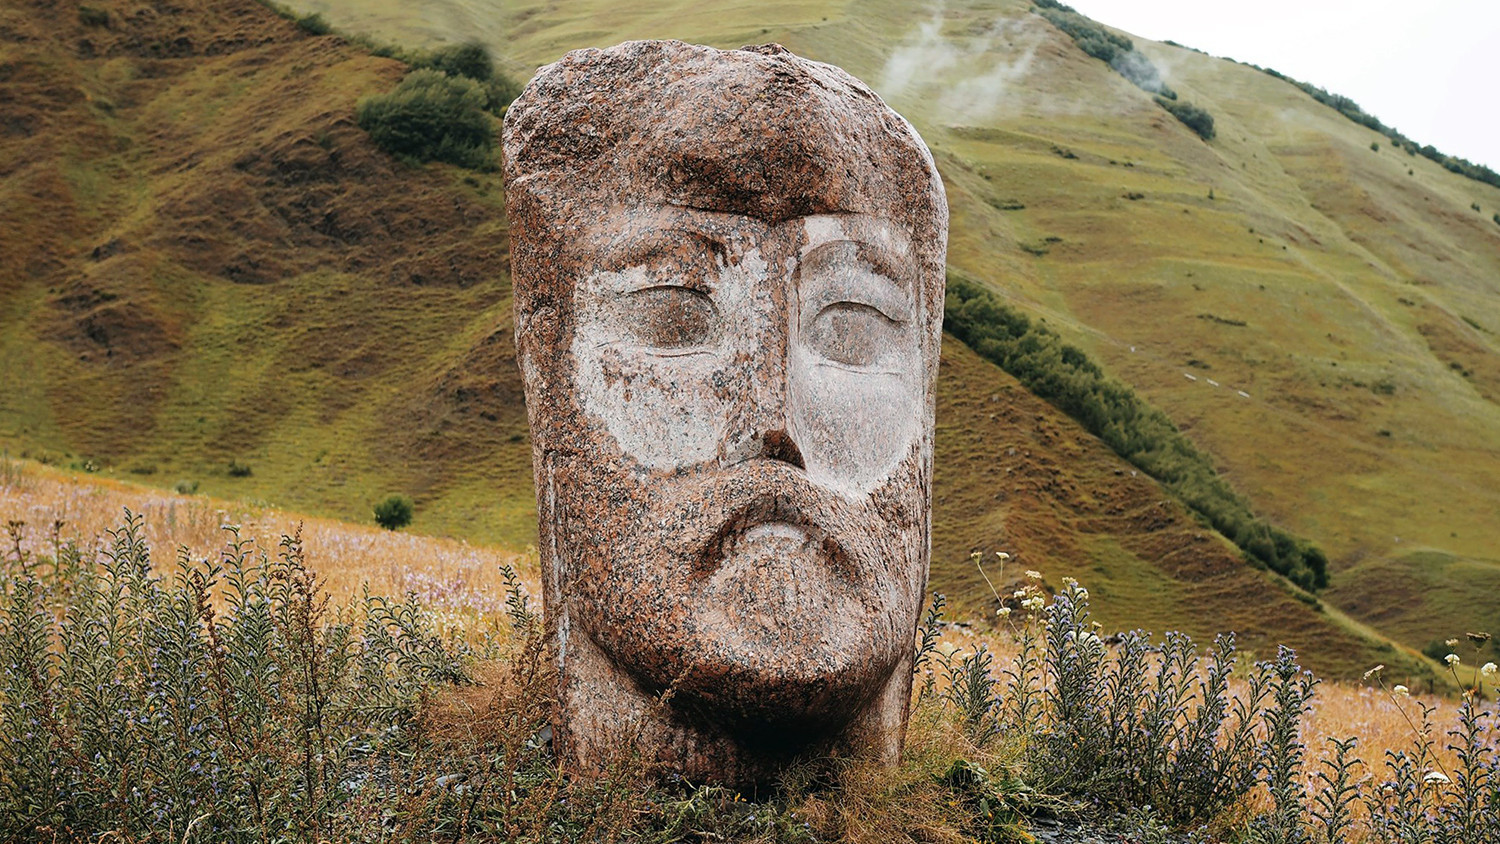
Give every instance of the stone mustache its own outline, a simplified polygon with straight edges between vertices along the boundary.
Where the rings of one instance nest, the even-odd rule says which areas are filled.
[[[670,41],[646,41],[572,52],[538,73],[505,115],[504,147],[517,343],[532,434],[545,609],[559,678],[553,732],[563,761],[585,771],[627,747],[695,782],[765,782],[798,757],[857,754],[897,758],[908,718],[914,631],[928,573],[934,382],[941,338],[947,218],[944,190],[929,152],[912,127],[864,85],[837,68],[798,57],[776,44],[725,51]]]

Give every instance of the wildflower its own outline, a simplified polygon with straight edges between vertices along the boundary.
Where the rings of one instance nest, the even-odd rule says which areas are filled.
[[[1015,591],[1012,595],[1013,598],[1018,599],[1023,599],[1027,597],[1028,593],[1027,589],[1020,589]]]
[[[1037,580],[1043,579],[1040,572],[1033,570],[1026,570],[1025,575],[1028,579]]]
[[[996,551],[995,554],[999,561],[1003,563],[1011,559],[1011,555],[1005,552]]]
[[[1458,655],[1451,653],[1445,657],[1445,662],[1450,666],[1454,666],[1460,663],[1460,659]]]
[[[1022,601],[1022,607],[1029,610],[1041,610],[1045,604],[1044,600],[1039,595]]]
[[[1450,782],[1449,778],[1441,772],[1435,771],[1429,771],[1424,777],[1424,782],[1428,784],[1445,784]]]
[[[1485,632],[1470,632],[1465,635],[1476,648],[1482,647],[1486,643],[1492,638],[1490,634]]]
[[[1450,638],[1445,641],[1445,645],[1449,647],[1456,647],[1459,641],[1457,638]]]
[[[1012,610],[1008,607],[1002,607],[996,611],[996,615],[1000,617],[1005,617],[1011,614]]]
[[[1401,697],[1409,697],[1409,689],[1404,685],[1398,684],[1392,688],[1392,693]]]
[[[1076,587],[1078,583],[1076,579],[1069,577],[1064,577],[1063,580],[1064,585],[1068,587]]]
[[[1382,664],[1379,664],[1363,673],[1363,680],[1368,680],[1373,676],[1378,674],[1386,667]]]
[[[1488,662],[1480,670],[1480,674],[1486,679],[1494,681],[1500,670],[1494,662]]]

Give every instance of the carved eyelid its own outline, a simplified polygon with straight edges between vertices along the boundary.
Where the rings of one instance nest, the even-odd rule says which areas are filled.
[[[799,269],[800,287],[804,297],[804,303],[814,315],[840,303],[860,305],[870,308],[894,323],[902,324],[912,320],[914,307],[906,288],[897,279],[900,275],[883,249],[854,240],[839,240],[821,244],[804,255]],[[857,251],[852,273],[840,273],[821,284],[814,283],[822,278],[820,272],[829,261],[828,253],[837,247],[852,247]],[[840,268],[849,266],[848,262],[840,262]]]
[[[666,252],[684,247],[700,249],[702,256],[723,264],[727,254],[727,246],[707,233],[692,228],[672,227],[663,229],[652,229],[636,237],[620,236],[606,248],[601,263],[605,269],[622,270],[635,267],[654,269]],[[709,293],[708,288],[691,278],[687,284],[650,284],[646,286],[677,286]]]

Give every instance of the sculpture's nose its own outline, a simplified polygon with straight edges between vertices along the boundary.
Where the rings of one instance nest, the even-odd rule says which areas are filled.
[[[749,431],[730,447],[726,456],[728,464],[735,464],[754,459],[765,459],[779,461],[802,469],[806,468],[803,456],[799,447],[790,433],[784,426],[778,428]]]
[[[767,459],[776,460],[787,463],[802,469],[806,468],[803,457],[799,448],[788,431],[785,428],[763,432],[761,436],[762,456]]]
[[[770,339],[761,349],[762,368],[752,374],[750,387],[745,394],[745,402],[740,408],[738,430],[731,436],[726,462],[732,464],[754,459],[763,459],[779,461],[806,470],[804,456],[794,434],[790,409],[788,367],[790,363],[785,352],[786,337],[782,335]]]

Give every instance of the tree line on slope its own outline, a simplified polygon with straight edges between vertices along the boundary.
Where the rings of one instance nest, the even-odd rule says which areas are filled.
[[[1352,99],[1329,91],[1321,87],[1289,77],[1273,69],[1247,63],[1248,66],[1293,85],[1305,92],[1316,101],[1332,108],[1350,120],[1385,135],[1393,146],[1403,149],[1410,155],[1420,155],[1433,161],[1451,172],[1500,188],[1500,174],[1488,167],[1457,156],[1447,155],[1431,145],[1420,145],[1393,127],[1387,125],[1373,115],[1366,112]]]
[[[1215,136],[1214,122],[1210,113],[1185,101],[1180,101],[1176,92],[1164,83],[1158,70],[1148,58],[1134,49],[1133,43],[1129,38],[1106,29],[1096,22],[1057,0],[1036,0],[1032,10],[1072,38],[1079,48],[1089,55],[1107,63],[1114,70],[1137,87],[1153,95],[1156,103],[1205,140],[1212,140]]]
[[[1223,535],[1232,540],[1253,563],[1269,568],[1305,589],[1317,589],[1328,584],[1326,555],[1314,545],[1272,525],[1252,512],[1249,503],[1218,474],[1209,456],[1197,449],[1163,412],[1149,405],[1128,387],[1108,377],[1081,349],[1066,343],[1050,328],[1007,306],[979,284],[949,273],[943,327],[981,356],[1013,375],[1030,391],[1062,410],[1122,457],[1157,480]]]

